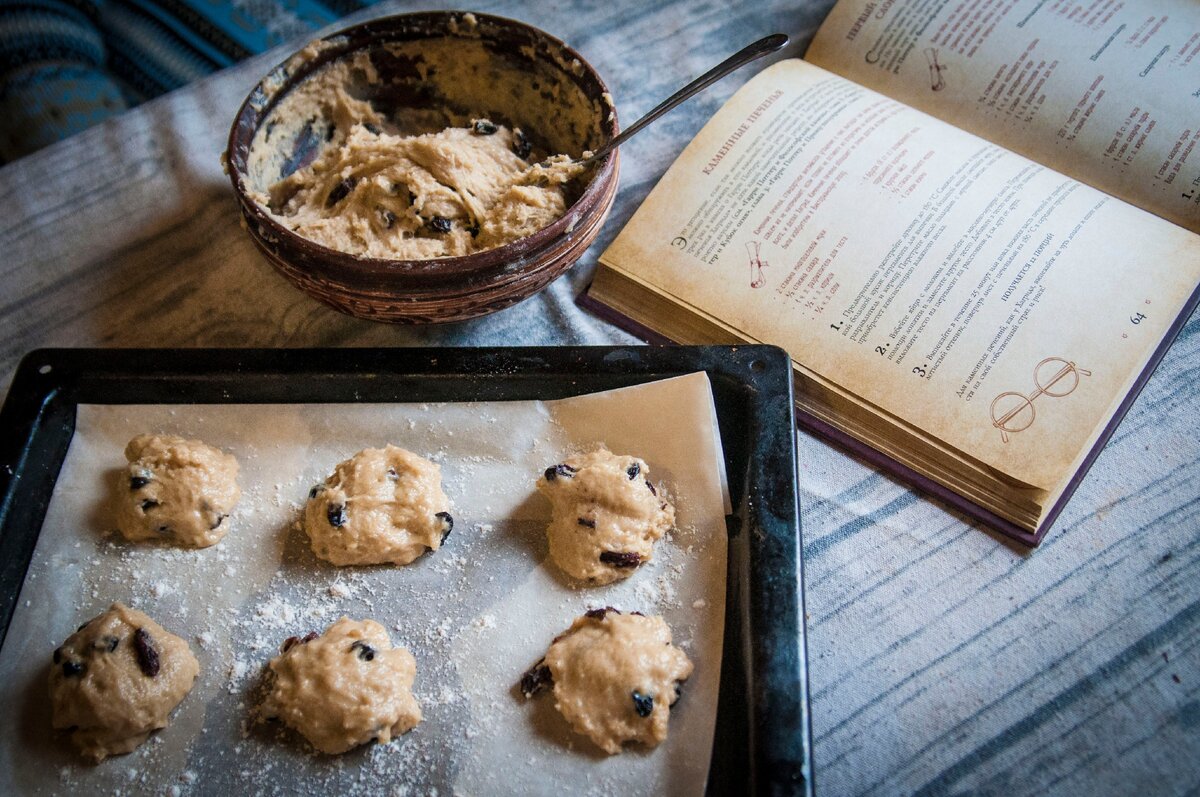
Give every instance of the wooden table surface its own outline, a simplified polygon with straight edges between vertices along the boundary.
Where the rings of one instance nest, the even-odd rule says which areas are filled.
[[[1200,585],[1200,319],[1191,320],[1042,548],[1032,553],[1017,549],[824,444],[801,435],[800,456],[816,782],[824,794],[1200,794]],[[239,225],[233,196],[218,161],[232,116],[252,84],[286,53],[281,50],[237,66],[0,170],[0,285],[0,384],[6,389],[22,354],[45,346],[289,346],[513,345],[630,342],[631,338],[573,307],[598,255],[703,123],[754,70],[734,76],[654,125],[623,149],[621,193],[599,241],[569,274],[538,297],[490,318],[438,328],[398,328],[344,317],[297,292],[260,257]],[[475,9],[531,21],[578,48],[607,79],[626,123],[743,44],[775,30],[794,36],[786,55],[801,54],[832,1],[601,3],[561,0],[548,3],[480,2]],[[367,12],[374,15],[408,8],[394,3]]]

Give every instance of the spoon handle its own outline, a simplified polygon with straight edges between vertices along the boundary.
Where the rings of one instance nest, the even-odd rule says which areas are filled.
[[[576,162],[580,164],[584,164],[599,160],[651,123],[675,107],[743,65],[781,48],[789,41],[785,34],[772,34],[747,46],[683,87],[591,155]]]

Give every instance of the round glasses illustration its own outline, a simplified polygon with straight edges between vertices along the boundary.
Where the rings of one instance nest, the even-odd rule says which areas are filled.
[[[1081,376],[1090,376],[1092,372],[1080,368],[1073,362],[1057,357],[1049,357],[1038,363],[1034,370],[1035,388],[1028,396],[1016,391],[1006,391],[996,396],[991,405],[991,416],[994,427],[999,430],[1004,443],[1009,442],[1009,435],[1028,429],[1036,419],[1035,401],[1043,395],[1053,398],[1066,397],[1079,386]]]

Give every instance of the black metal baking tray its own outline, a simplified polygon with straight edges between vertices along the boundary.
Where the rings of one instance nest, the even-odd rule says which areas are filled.
[[[727,520],[729,544],[724,653],[708,794],[812,794],[812,773],[791,363],[783,349],[767,346],[337,349],[50,349],[31,352],[20,364],[0,415],[0,646],[9,626],[55,484],[73,434],[77,404],[411,402],[554,399],[704,371],[712,383],[734,510]]]

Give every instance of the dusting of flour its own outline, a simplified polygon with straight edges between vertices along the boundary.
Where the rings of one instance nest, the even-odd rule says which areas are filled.
[[[122,435],[149,425],[193,434],[236,454],[244,469],[235,529],[218,545],[201,551],[131,544],[106,529],[102,514],[91,513],[91,524],[71,522],[81,514],[74,505],[52,506],[42,537],[58,541],[36,555],[22,596],[23,612],[63,590],[69,597],[28,634],[28,650],[47,657],[70,629],[117,599],[141,610],[189,642],[202,667],[197,686],[166,728],[132,754],[87,767],[46,729],[37,749],[38,781],[24,783],[26,792],[102,792],[116,794],[278,793],[377,795],[480,793],[499,767],[518,767],[525,772],[572,770],[578,794],[615,795],[653,788],[669,743],[653,755],[598,756],[582,738],[544,730],[550,703],[523,700],[514,686],[556,635],[586,609],[604,605],[666,616],[678,644],[703,668],[712,665],[693,649],[704,618],[723,608],[724,581],[697,592],[697,574],[724,572],[723,540],[701,531],[685,509],[676,530],[658,543],[654,559],[626,582],[596,589],[566,585],[546,561],[545,527],[551,512],[532,486],[541,469],[572,452],[606,440],[571,440],[529,402],[528,417],[492,413],[488,405],[412,404],[392,413],[387,440],[380,436],[382,408],[362,409],[362,419],[319,410],[275,414],[264,424],[260,410],[215,405],[201,410],[152,407],[134,414],[119,407],[97,408],[60,478],[60,485],[103,484],[103,463],[118,458]],[[387,745],[369,744],[340,756],[318,755],[292,731],[256,718],[263,667],[287,637],[322,630],[342,615],[376,620],[418,660],[414,693],[426,718],[416,729]],[[440,464],[457,525],[443,548],[405,566],[336,568],[314,557],[299,521],[309,487],[357,448],[388,442],[404,445]],[[672,735],[710,709],[687,694],[672,715]],[[673,499],[687,504],[668,468],[655,465]],[[25,678],[33,689],[45,689],[40,663]],[[542,434],[522,432],[542,424]],[[647,783],[631,783],[631,771]]]

